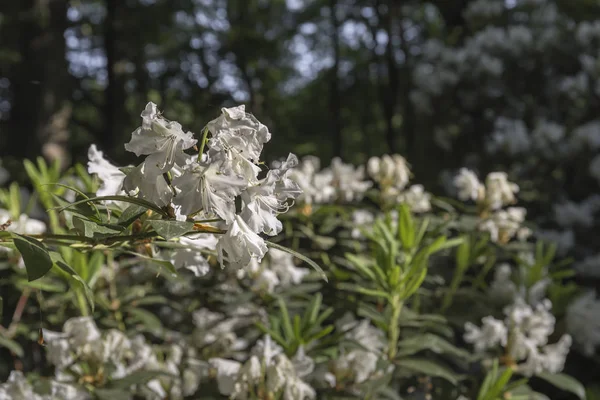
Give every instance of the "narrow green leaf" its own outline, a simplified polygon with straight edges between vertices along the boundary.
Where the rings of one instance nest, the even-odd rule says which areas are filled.
[[[371,296],[387,299],[389,294],[381,290],[369,289],[361,287],[355,284],[345,283],[338,284],[338,288],[343,290],[347,290]]]
[[[574,378],[568,375],[560,373],[555,374],[547,373],[542,373],[535,375],[538,377],[546,381],[556,387],[560,389],[574,394],[580,398],[580,399],[585,400],[586,396],[585,389],[583,385],[578,381]]]
[[[18,357],[22,357],[24,356],[24,352],[22,347],[15,341],[7,338],[3,336],[0,336],[0,347],[4,347],[8,349]]]
[[[320,266],[313,261],[309,258],[291,249],[269,241],[266,241],[267,246],[270,247],[287,252],[297,258],[307,263],[320,274],[322,279],[328,282],[327,276]]]
[[[466,270],[469,265],[470,255],[470,241],[465,239],[458,247],[456,254],[456,260],[457,270],[462,272]]]
[[[399,349],[397,355],[400,357],[410,356],[425,350],[433,351],[434,353],[451,355],[463,359],[468,360],[472,358],[471,353],[458,347],[439,336],[429,333],[424,333],[426,334],[410,337],[399,342]]]
[[[280,329],[271,329],[258,322],[255,324],[260,331],[265,334],[267,334],[273,339],[280,345],[282,346],[286,346],[287,344],[286,340],[280,335],[278,331]]]
[[[60,183],[48,183],[43,185],[44,186],[49,185],[53,185],[61,187],[63,187],[74,192],[84,199],[84,200],[88,200],[91,198],[84,193],[78,189],[74,187]],[[98,209],[94,203],[90,201],[89,205],[93,208],[94,212],[98,219],[100,219],[100,213]]]
[[[153,229],[162,237],[166,240],[168,240],[179,237],[193,230],[194,224],[193,222],[182,221],[166,220],[153,220],[149,222]]]
[[[147,208],[136,204],[131,204],[133,205],[128,206],[119,217],[117,224],[126,227],[132,223],[147,211]]]
[[[395,362],[398,366],[420,373],[433,377],[438,377],[444,379],[453,384],[456,385],[460,379],[460,377],[448,368],[438,363],[426,359],[418,358],[405,358],[407,359],[402,359]]]
[[[94,390],[94,395],[97,400],[131,400],[130,388],[124,389],[113,389],[99,388]]]
[[[130,254],[138,257],[146,261],[159,265],[163,267],[173,275],[177,275],[177,271],[173,264],[169,261],[161,259],[151,257],[137,253],[129,251],[126,251],[127,254]]]
[[[141,323],[141,324],[148,332],[159,335],[163,330],[163,326],[161,320],[157,316],[150,312],[146,310],[141,308],[127,307],[125,311],[129,314],[130,318]]]
[[[167,373],[163,371],[155,370],[156,371],[148,370],[141,370],[132,373],[120,379],[112,381],[108,384],[112,388],[119,389],[123,389],[128,388],[133,385],[145,384],[149,381],[162,376],[166,376],[175,377],[171,374]]]
[[[278,304],[281,311],[281,316],[283,327],[284,332],[287,340],[290,341],[294,339],[294,333],[289,313],[286,305],[282,298],[278,298]]]
[[[353,266],[357,268],[359,272],[360,272],[367,277],[372,281],[376,281],[377,279],[373,271],[367,264],[367,259],[358,256],[350,253],[346,253],[345,256],[352,264]]]
[[[69,205],[61,207],[55,208],[60,212],[65,210],[76,205],[91,202],[96,202],[110,200],[115,201],[119,201],[139,205],[145,207],[158,213],[168,218],[168,214],[163,210],[161,208],[150,202],[140,198],[125,196],[113,195],[111,196],[103,196],[95,197],[74,202]]]
[[[415,240],[414,221],[410,209],[406,204],[402,204],[399,208],[398,219],[399,219],[398,228],[398,236],[402,242],[402,245],[405,250],[409,250],[414,246]]]
[[[29,281],[33,281],[42,277],[51,269],[53,264],[47,249],[44,244],[37,240],[32,238],[16,234],[15,235],[12,240],[23,257]]]
[[[117,225],[108,226],[99,224],[90,220],[84,219],[78,216],[73,216],[72,220],[74,228],[85,236],[91,238],[100,238],[112,236],[117,235],[122,232],[123,228]]]
[[[63,271],[70,275],[74,280],[81,284],[83,290],[86,298],[91,308],[93,313],[95,306],[94,299],[94,295],[91,289],[85,280],[82,279],[77,272],[68,265],[62,261],[58,261],[54,264]]]

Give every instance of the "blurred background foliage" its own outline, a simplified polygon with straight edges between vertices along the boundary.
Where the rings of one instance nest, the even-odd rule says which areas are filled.
[[[493,129],[491,114],[512,113],[514,117],[529,116],[531,120],[550,111],[565,113],[557,93],[547,93],[546,83],[560,73],[574,73],[581,69],[579,58],[582,50],[572,41],[576,29],[568,24],[600,18],[600,7],[596,1],[482,0],[433,1],[397,0],[22,0],[0,4],[0,154],[6,166],[17,168],[22,164],[10,162],[43,154],[48,158],[61,158],[65,164],[85,160],[88,146],[94,142],[117,162],[131,162],[121,145],[139,122],[139,111],[149,99],[168,112],[167,118],[179,121],[197,135],[207,121],[217,116],[220,107],[242,103],[275,133],[267,158],[282,157],[289,149],[300,155],[314,154],[326,160],[337,155],[350,162],[364,162],[369,156],[397,152],[404,154],[426,186],[436,183],[440,169],[459,166],[469,154],[482,152],[485,138]],[[552,41],[551,48],[500,56],[504,67],[494,83],[474,69],[450,85],[438,85],[445,71],[438,70],[432,43],[452,49],[464,47],[489,27],[504,29],[523,25],[535,30],[534,9],[554,9],[559,16],[540,29],[556,28],[564,40]],[[419,105],[424,84],[437,85],[429,95],[429,112]],[[590,114],[599,108],[573,102],[572,107],[586,107]],[[477,66],[468,59],[464,60],[463,70]],[[542,37],[532,38],[539,45]]]

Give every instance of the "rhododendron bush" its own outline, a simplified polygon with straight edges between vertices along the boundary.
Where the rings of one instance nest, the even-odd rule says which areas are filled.
[[[568,263],[556,257],[556,245],[537,239],[536,227],[527,221],[527,210],[519,205],[519,186],[502,170],[480,176],[465,167],[454,172],[455,199],[428,193],[411,172],[409,163],[399,154],[371,158],[365,166],[354,166],[334,158],[326,168],[314,157],[297,158],[293,153],[270,165],[263,164],[260,154],[271,138],[271,131],[241,106],[225,109],[197,135],[166,119],[152,102],[141,113],[141,124],[124,148],[140,157],[139,165],[116,167],[98,147],[89,147],[89,162],[62,173],[55,164],[24,162],[34,190],[28,195],[14,183],[0,193],[0,260],[9,277],[0,282],[5,313],[0,331],[1,369],[11,370],[8,380],[0,385],[0,399],[328,399],[554,399],[585,396],[585,388],[565,369],[573,352],[592,356],[600,342],[600,328],[592,316],[600,307],[592,292],[585,292],[570,281],[572,271]]]

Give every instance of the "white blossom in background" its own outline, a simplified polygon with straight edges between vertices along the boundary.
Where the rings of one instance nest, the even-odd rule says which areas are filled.
[[[520,240],[525,240],[531,234],[530,230],[522,225],[525,220],[526,211],[524,208],[516,207],[510,207],[504,210],[496,210],[491,216],[484,220],[479,225],[479,229],[482,231],[488,232],[492,241],[495,242],[505,243],[517,235]]]
[[[531,146],[530,135],[524,122],[520,120],[514,120],[502,117],[499,117],[495,123],[495,131],[494,131],[486,144],[486,150],[492,154],[502,152],[512,156],[528,152]]]
[[[349,349],[342,349],[340,356],[332,362],[329,367],[329,371],[320,374],[319,378],[331,387],[335,387],[338,381],[351,382],[357,384],[362,383],[372,378],[378,371],[377,364],[379,359],[383,356],[383,352],[386,347],[386,341],[385,334],[380,330],[372,326],[368,320],[355,321],[349,313],[336,323],[338,329],[345,332],[344,339],[361,344],[361,348],[353,347]]]
[[[264,291],[268,293],[273,293],[278,289],[285,289],[301,283],[305,276],[310,273],[310,269],[297,267],[294,263],[294,257],[289,253],[276,249],[271,249],[265,258],[260,263],[254,259],[247,268],[238,271],[237,276],[240,280],[247,276],[252,280],[252,289],[258,291]]]
[[[210,266],[207,259],[203,256],[202,251],[211,250],[215,249],[218,242],[218,238],[215,235],[199,233],[185,237],[179,237],[179,243],[187,247],[185,248],[176,250],[172,253],[170,261],[174,265],[176,269],[184,268],[190,270],[197,278],[205,275],[210,271]]]
[[[578,152],[584,149],[594,151],[600,149],[600,120],[593,120],[574,129],[570,137],[570,147],[572,152]],[[587,85],[585,85],[586,89]]]
[[[600,253],[587,257],[574,265],[574,269],[580,274],[586,277],[596,278],[600,277]]]
[[[299,202],[310,205],[313,204],[327,203],[333,201],[335,197],[335,189],[332,185],[333,177],[329,170],[321,171],[320,165],[320,161],[317,157],[311,156],[306,156],[301,161],[298,166],[290,172],[290,178],[297,182],[303,193],[298,198]]]
[[[592,177],[600,184],[600,154],[599,154],[594,157],[590,163],[589,168],[589,172]]]
[[[565,132],[566,130],[564,126],[554,122],[543,119],[540,119],[532,132],[532,142],[535,149],[549,159],[553,159],[557,156],[561,156],[565,154],[567,149],[561,144],[565,138]]]
[[[556,221],[561,227],[573,227],[577,226],[590,228],[594,222],[594,215],[600,208],[600,195],[592,195],[580,203],[579,204],[571,201],[566,201],[554,205],[554,213]]]
[[[122,190],[123,182],[125,178],[125,173],[105,159],[103,153],[97,149],[96,145],[92,144],[88,151],[88,172],[91,174],[96,174],[102,183],[96,194],[98,196],[120,195],[125,193]]]
[[[465,324],[465,341],[473,344],[476,351],[481,353],[499,346],[504,347],[510,345],[506,350],[516,364],[518,371],[524,375],[529,376],[543,372],[556,373],[561,372],[571,345],[572,339],[570,335],[566,334],[561,337],[557,343],[548,344],[549,337],[554,332],[556,319],[550,311],[551,303],[546,299],[532,306],[524,302],[521,298],[517,297],[514,303],[504,309],[505,318],[503,322],[488,316],[483,319],[483,326],[479,328],[470,323]]]
[[[338,199],[344,202],[360,201],[368,189],[372,186],[372,182],[365,180],[365,173],[364,166],[354,167],[353,165],[344,163],[340,158],[333,158],[331,164],[331,169],[333,176],[333,184],[336,189]]]
[[[568,229],[560,231],[556,230],[540,230],[536,232],[536,236],[540,239],[555,244],[556,248],[557,255],[561,256],[565,256],[575,245],[575,236],[573,230]]]
[[[600,300],[598,299],[595,291],[590,290],[580,296],[568,306],[566,314],[566,320],[567,330],[573,338],[575,343],[582,351],[586,356],[590,357],[594,355],[596,348],[600,347]]]
[[[504,206],[513,204],[516,200],[515,194],[518,193],[519,189],[518,185],[509,181],[506,172],[493,172],[488,174],[486,178],[485,185],[486,201],[490,208],[494,210],[498,209]]]
[[[460,200],[465,201],[471,200],[476,201],[485,195],[485,187],[482,185],[474,172],[466,168],[461,168],[458,175],[453,180],[454,184],[458,190],[457,196]]]
[[[0,161],[0,186],[4,185],[8,180],[9,180],[10,176],[7,170],[2,167]]]
[[[375,220],[375,215],[371,212],[367,210],[363,209],[357,209],[352,212],[352,225],[351,238],[357,239],[363,237],[361,229],[368,229],[372,224]]]
[[[243,363],[236,361],[219,358],[213,358],[209,360],[211,367],[215,369],[219,392],[232,399],[247,399],[250,393],[255,392],[255,388],[263,384],[270,396],[287,400],[307,400],[316,398],[316,393],[314,389],[302,380],[302,376],[297,371],[293,361],[286,357],[280,346],[274,344],[268,335],[263,340],[259,341],[250,354],[250,358]],[[306,364],[306,357],[302,351],[301,357]]]
[[[369,176],[384,189],[388,187],[394,187],[400,190],[405,188],[409,181],[411,174],[409,166],[405,158],[397,154],[392,155],[384,155],[381,157],[372,157],[368,160],[367,169]]]
[[[489,297],[495,301],[503,303],[511,303],[516,297],[518,293],[518,289],[512,278],[512,270],[510,265],[506,263],[503,263],[495,267],[494,277],[488,290]]]
[[[110,373],[106,377],[114,380],[124,378],[135,372],[142,371],[163,371],[171,373],[175,372],[175,365],[183,364],[180,353],[177,352],[177,346],[173,346],[167,358],[161,361],[157,357],[155,350],[146,341],[144,337],[140,335],[130,338],[120,331],[113,329],[103,332],[99,330],[91,317],[76,317],[66,321],[61,332],[44,331],[44,337],[47,343],[47,358],[50,363],[55,366],[55,381],[54,390],[61,393],[75,393],[73,399],[87,398],[79,392],[64,386],[74,385],[77,380],[77,374],[85,375],[90,370],[103,370]],[[141,386],[140,390],[146,393],[148,398],[164,399],[167,394],[165,387],[169,387],[173,390],[181,391],[181,381],[177,380],[173,381],[168,378],[155,378]],[[189,379],[187,391],[193,393],[196,389],[190,387],[191,371],[186,371]],[[195,381],[199,383],[199,376]],[[196,372],[202,373],[200,369]]]
[[[480,328],[468,321],[465,325],[465,329],[464,340],[468,343],[473,344],[476,351],[481,352],[499,346],[505,346],[507,342],[507,334],[508,330],[503,321],[495,319],[491,316],[487,316],[482,319],[482,327]]]
[[[468,20],[474,19],[478,20],[482,18],[494,18],[500,16],[504,13],[505,9],[505,4],[504,0],[476,0],[469,4],[464,13],[465,18]]]
[[[419,184],[411,186],[400,194],[398,199],[400,203],[406,203],[414,213],[421,213],[426,212],[431,210],[431,194],[425,191],[423,186]]]
[[[35,235],[41,234],[45,232],[47,228],[44,222],[31,218],[25,214],[21,214],[17,220],[13,219],[9,211],[0,208],[0,225],[4,225],[10,223],[6,228],[7,231],[16,233],[20,234]]]
[[[26,379],[21,371],[12,370],[6,383],[0,384],[0,400],[24,399],[31,400],[51,400],[52,396],[45,396],[35,393],[31,384]],[[88,395],[87,397],[82,397],[82,399],[92,398]],[[66,400],[75,399],[71,397],[72,398]]]

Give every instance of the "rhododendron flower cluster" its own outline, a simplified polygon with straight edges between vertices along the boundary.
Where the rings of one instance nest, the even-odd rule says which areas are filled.
[[[96,195],[115,195],[124,190],[128,195],[139,197],[162,207],[171,207],[179,220],[219,220],[218,226],[226,231],[214,244],[222,267],[225,259],[236,268],[244,268],[254,260],[260,261],[267,252],[267,246],[260,234],[277,235],[283,226],[276,216],[289,208],[288,202],[301,194],[300,186],[292,179],[292,169],[298,165],[298,159],[292,154],[276,168],[269,169],[261,178],[260,157],[264,144],[270,140],[271,134],[267,127],[246,111],[244,106],[223,109],[221,116],[206,124],[205,133],[211,136],[199,145],[208,149],[201,154],[188,154],[184,152],[199,144],[191,132],[184,132],[179,123],[166,120],[161,114],[154,103],[149,103],[141,115],[143,124],[133,132],[131,139],[124,147],[138,156],[146,156],[143,162],[124,173],[105,159],[95,146],[90,147],[88,168],[89,172],[97,174],[103,183]],[[174,258],[198,275],[207,270],[202,260],[181,260],[182,254]],[[236,210],[236,199],[240,200],[241,208]]]

